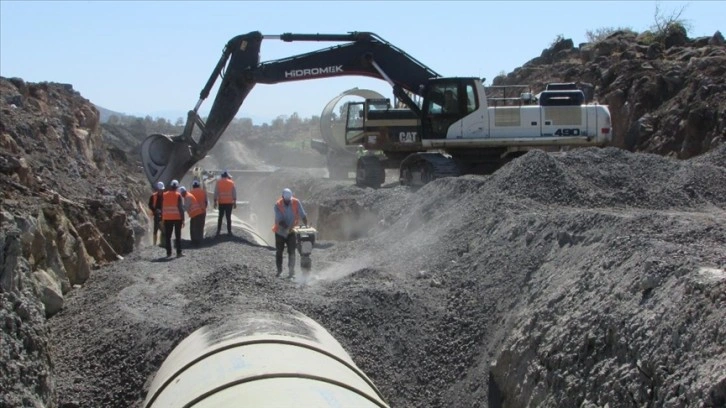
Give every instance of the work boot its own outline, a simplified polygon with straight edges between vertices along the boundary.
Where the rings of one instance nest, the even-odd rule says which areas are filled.
[[[153,237],[153,246],[156,246],[157,244],[158,237],[159,236],[155,235]]]
[[[294,280],[294,276],[295,274],[294,269],[291,269],[289,270],[288,279],[293,280]]]
[[[282,270],[280,269],[278,269],[276,275],[274,276],[279,277],[280,277],[282,273]]]

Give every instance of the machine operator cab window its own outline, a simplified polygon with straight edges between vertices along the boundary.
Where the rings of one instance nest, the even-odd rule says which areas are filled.
[[[341,115],[345,115],[346,123],[346,129],[353,130],[362,130],[364,123],[364,102],[351,102],[347,104],[347,112],[341,113]]]
[[[458,78],[439,81],[434,81],[430,83],[425,94],[424,120],[423,127],[424,138],[445,138],[450,125],[476,110],[477,101],[475,88],[473,83],[467,78]]]
[[[428,111],[430,115],[435,115],[448,114],[446,115],[458,114],[459,110],[458,103],[458,88],[457,84],[453,83],[451,84],[438,84],[434,85],[429,89],[428,96]]]
[[[455,114],[458,113],[458,101],[453,90],[448,89],[444,91],[444,95],[443,112]]]

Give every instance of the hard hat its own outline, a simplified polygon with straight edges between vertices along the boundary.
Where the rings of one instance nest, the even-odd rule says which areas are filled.
[[[159,190],[163,190],[164,188],[164,183],[160,181],[158,183],[157,181],[156,188]]]
[[[200,184],[198,180],[194,180],[192,184],[192,187],[200,187]]]
[[[187,191],[185,187],[184,186],[180,186],[182,187],[179,187],[179,192],[182,193],[183,193]]]
[[[172,188],[178,187],[179,183],[177,180],[172,180],[170,184],[170,187],[174,187]]]
[[[289,200],[291,199],[293,195],[292,191],[288,188],[284,188],[282,192],[282,196],[285,200]]]

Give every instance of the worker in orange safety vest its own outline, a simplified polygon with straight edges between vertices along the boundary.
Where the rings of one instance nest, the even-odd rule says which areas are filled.
[[[194,226],[195,218],[199,216],[203,211],[199,205],[197,201],[195,196],[188,192],[184,186],[181,186],[179,189],[180,194],[184,202],[184,208],[187,212],[190,218],[190,239],[195,247],[198,243],[194,239],[192,228]]]
[[[177,180],[172,180],[168,190],[163,193],[161,200],[157,200],[157,209],[161,209],[162,219],[164,224],[166,239],[165,245],[167,257],[172,256],[172,247],[171,240],[172,232],[174,232],[175,239],[176,257],[182,257],[181,236],[181,230],[185,224],[184,217],[183,199],[177,190],[179,185]]]
[[[232,209],[236,207],[237,195],[234,181],[231,178],[228,172],[224,171],[215,186],[214,199],[214,208],[219,210],[218,222],[216,236],[220,235],[223,219],[226,218],[228,235],[232,235],[232,226],[231,219]]]
[[[303,225],[307,225],[307,216],[302,204],[297,198],[293,197],[292,191],[288,188],[284,188],[282,193],[282,197],[277,200],[273,208],[275,218],[275,222],[272,229],[275,233],[276,259],[277,275],[275,276],[280,277],[282,273],[283,255],[285,246],[287,246],[288,258],[288,278],[293,279],[295,271],[295,253],[296,247],[295,234],[292,232],[294,227],[299,225],[302,219]]]
[[[195,198],[199,210],[194,213],[198,215],[189,214],[191,218],[190,223],[190,236],[193,244],[198,245],[203,240],[204,232],[204,228],[206,217],[206,213],[208,205],[208,199],[206,190],[202,188],[198,180],[194,180],[192,186],[192,190],[187,193],[191,195]]]

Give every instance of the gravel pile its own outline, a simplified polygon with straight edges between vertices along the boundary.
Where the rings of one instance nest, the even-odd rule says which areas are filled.
[[[96,272],[83,288],[71,292],[64,310],[49,320],[59,406],[138,407],[157,368],[176,344],[203,324],[231,321],[244,312],[262,309],[301,311],[327,328],[383,393],[391,407],[602,406],[719,406],[726,404],[726,238],[726,156],[724,148],[686,162],[614,149],[584,149],[556,155],[530,151],[490,176],[469,176],[435,181],[416,191],[391,183],[378,190],[359,189],[342,182],[323,180],[298,172],[276,172],[254,192],[261,218],[284,186],[291,187],[316,216],[311,219],[321,232],[334,226],[316,222],[328,210],[353,203],[377,219],[362,238],[350,241],[322,240],[313,254],[314,278],[304,284],[275,278],[274,251],[222,235],[199,249],[184,250],[187,257],[165,261],[162,248],[146,248]]]

